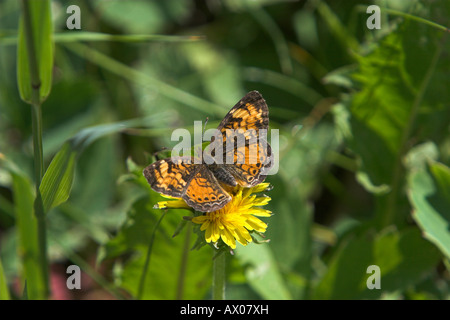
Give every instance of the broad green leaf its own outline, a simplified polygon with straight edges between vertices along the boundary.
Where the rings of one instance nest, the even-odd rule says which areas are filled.
[[[408,184],[410,188],[409,197],[411,203],[413,207],[413,217],[423,231],[425,237],[438,247],[447,258],[450,259],[450,186],[450,168],[439,162],[430,162],[427,167],[421,169],[413,168],[408,179]]]
[[[18,253],[23,262],[23,279],[26,280],[27,288],[27,296],[29,300],[41,299],[45,299],[45,281],[43,278],[39,256],[37,228],[37,222],[34,213],[34,198],[33,189],[30,181],[18,172],[11,172],[13,180],[13,194],[15,206],[15,210],[17,222],[18,240]]]
[[[449,119],[448,107],[443,103],[448,95],[445,91],[444,79],[448,64],[439,53],[441,52],[439,43],[442,33],[410,22],[404,22],[378,43],[374,50],[367,54],[357,57],[359,68],[352,76],[361,89],[352,98],[349,109],[351,113],[350,123],[352,135],[348,140],[350,146],[361,160],[360,170],[366,173],[363,185],[371,192],[387,191],[392,182],[398,161],[408,144],[410,136],[415,135],[434,136],[438,141],[443,138],[441,133],[448,124]],[[418,33],[426,42],[419,41]],[[432,62],[437,54],[437,63]]]
[[[302,280],[295,283],[289,283],[290,293],[294,299],[304,299],[307,292],[308,281],[313,273],[310,262],[312,255],[312,248],[311,230],[313,207],[308,199],[320,183],[319,177],[321,169],[327,165],[327,156],[333,150],[337,149],[338,145],[333,128],[326,124],[320,124],[307,132],[301,139],[282,133],[281,138],[288,139],[289,147],[281,146],[282,150],[290,149],[285,154],[280,156],[280,169],[276,176],[267,176],[266,182],[273,184],[273,189],[266,194],[273,199],[266,207],[273,212],[273,216],[264,220],[269,225],[265,234],[266,238],[271,240],[268,245],[277,263],[279,269],[283,271],[283,275],[292,275]]]
[[[328,270],[325,274],[316,288],[313,298],[318,299],[373,299],[392,292],[401,291],[421,281],[438,263],[441,257],[439,251],[421,236],[420,231],[415,228],[408,228],[401,231],[388,231],[376,235],[372,238],[367,232],[357,236],[352,236],[342,243],[329,262]],[[381,289],[367,289],[367,280],[372,273],[367,273],[367,268],[372,265],[377,265],[380,269],[380,281]]]
[[[5,277],[2,263],[0,258],[0,300],[9,300],[10,298],[8,286],[8,284]]]
[[[291,295],[281,274],[277,261],[270,248],[267,244],[253,244],[253,243],[245,247],[239,246],[235,249],[236,257],[245,268],[245,275],[250,286],[264,299],[281,300],[291,299]]]
[[[142,299],[205,299],[211,286],[213,257],[211,247],[205,246],[198,250],[189,250],[195,243],[195,235],[190,231],[191,227],[185,227],[183,231],[174,238],[169,237],[158,232],[154,242],[147,275],[145,279],[144,288]],[[132,260],[128,261],[123,270],[122,279],[122,286],[136,298],[145,261],[147,249],[147,245],[140,245],[136,247],[129,247],[135,254]],[[186,260],[183,259],[184,250],[187,250]],[[177,228],[172,221],[173,231]],[[177,221],[182,218],[178,215]],[[168,222],[165,218],[163,224]],[[169,211],[168,215],[173,214]],[[150,233],[151,229],[146,232]]]
[[[27,1],[29,9],[33,43],[34,45],[34,55],[31,51],[26,40],[25,16],[22,14],[19,24],[18,44],[17,53],[17,75],[19,91],[21,99],[31,104],[32,96],[32,77],[30,67],[30,54],[33,54],[32,59],[35,59],[37,66],[37,70],[39,73],[39,102],[42,103],[50,93],[52,82],[54,45],[52,38],[53,30],[50,4],[50,0],[40,0],[38,1]]]
[[[72,150],[70,143],[65,143],[59,152],[56,154],[45,173],[41,183],[40,188],[45,212],[46,212],[64,202],[68,199],[72,186],[74,176],[76,152]]]
[[[190,211],[182,210],[170,210],[163,219],[156,233],[144,286],[143,299],[201,299],[205,297],[211,285],[212,271],[212,262],[213,253],[210,247],[205,246],[198,250],[191,251],[190,248],[196,243],[196,237],[187,225],[175,238],[171,236],[176,232],[183,215],[188,215]],[[130,177],[126,183],[133,183],[141,186],[146,192],[133,205],[128,213],[128,217],[116,236],[106,243],[99,254],[100,261],[131,253],[134,255],[122,266],[123,270],[120,276],[121,287],[136,297],[146,258],[147,251],[153,229],[162,212],[152,209],[155,203],[164,199],[151,190],[142,174],[142,169],[135,168],[134,179]],[[187,254],[187,258],[183,261],[183,254]]]
[[[78,155],[86,148],[100,138],[121,132],[126,129],[140,126],[146,122],[151,121],[147,118],[138,118],[124,121],[94,126],[83,129],[66,142],[54,157],[43,177],[40,187],[45,211],[46,212],[66,201],[70,194],[74,177],[75,163]]]

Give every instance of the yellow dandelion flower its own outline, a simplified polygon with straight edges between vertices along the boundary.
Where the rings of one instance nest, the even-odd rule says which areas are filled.
[[[192,219],[193,223],[201,224],[200,230],[205,232],[205,240],[209,243],[216,243],[220,238],[227,245],[233,249],[236,248],[236,240],[244,246],[253,241],[250,232],[254,230],[261,233],[266,231],[267,225],[257,217],[270,217],[271,211],[259,207],[266,205],[272,198],[265,196],[258,196],[255,194],[268,189],[269,183],[262,183],[254,187],[250,188],[237,187],[231,192],[232,200],[220,210],[205,213]]]
[[[253,230],[260,233],[264,233],[268,225],[257,217],[271,217],[271,211],[261,208],[269,202],[272,198],[265,196],[259,196],[255,194],[268,190],[270,183],[262,183],[254,187],[246,188],[239,186],[227,189],[233,199],[220,210],[205,213],[199,216],[192,218],[191,221],[197,224],[201,224],[200,230],[205,232],[205,240],[209,243],[216,243],[220,238],[227,245],[233,249],[236,249],[236,240],[244,246],[253,241],[253,239],[249,233]],[[183,199],[162,195],[167,200],[158,202],[154,207],[156,209],[192,209]]]
[[[181,198],[177,198],[161,194],[162,197],[167,199],[169,199],[165,201],[161,201],[154,205],[153,209],[193,209]]]

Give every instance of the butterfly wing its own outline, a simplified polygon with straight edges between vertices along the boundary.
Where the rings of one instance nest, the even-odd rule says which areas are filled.
[[[264,136],[260,130],[264,128],[266,136],[269,123],[269,113],[267,104],[261,95],[258,91],[251,91],[240,100],[228,113],[217,127],[221,134],[221,139],[213,140],[213,143],[223,143],[224,156],[223,159],[227,171],[232,174],[235,179],[241,186],[248,187],[254,186],[264,181],[266,174],[273,162],[271,149]]]
[[[174,160],[170,158],[160,160],[148,166],[144,169],[143,173],[151,187],[154,190],[165,195],[174,197],[181,198],[185,192],[189,184],[199,169],[199,167],[193,163],[192,159],[187,157],[181,157]]]
[[[220,171],[216,168],[215,172],[221,172],[225,171],[232,176],[242,186],[248,187],[256,185],[263,181],[266,177],[264,169],[268,169],[272,162],[272,155],[270,146],[259,134],[261,129],[267,130],[269,121],[268,107],[261,95],[256,91],[252,91],[242,98],[228,113],[220,123],[218,129],[221,134],[219,139],[213,139],[212,144],[223,143],[224,161],[228,155],[232,160],[230,164],[218,164]],[[144,174],[152,189],[165,195],[184,199],[188,205],[198,211],[208,212],[220,209],[231,200],[230,196],[219,183],[215,175],[206,164],[195,164],[192,158],[181,157],[176,160],[166,159],[155,162],[144,169]],[[227,139],[234,139],[227,153],[226,143]],[[230,129],[234,131],[234,136],[228,136]],[[245,143],[236,144],[240,137]]]
[[[236,130],[240,128],[247,129],[254,129],[258,131],[260,129],[267,129],[269,124],[269,113],[267,105],[261,94],[257,91],[251,91],[242,98],[228,113],[220,123],[217,129],[224,135],[226,129],[231,129]],[[225,143],[225,136],[223,136]]]
[[[198,211],[204,212],[208,212],[220,209],[231,200],[230,196],[220,185],[217,180],[204,164],[193,164],[193,158],[181,157],[172,161],[171,158],[160,160],[148,166],[144,169],[143,173],[152,189],[165,195],[178,198],[183,198],[189,206]]]
[[[240,147],[236,148],[235,164],[225,164],[226,170],[231,174],[232,174],[238,184],[244,187],[252,187],[264,181],[273,163],[273,158],[270,145],[266,141],[266,145],[252,144],[247,145],[244,147]],[[256,148],[257,152],[249,152],[247,151]],[[243,152],[245,151],[247,152],[244,157]],[[243,161],[240,159],[242,158],[246,159]],[[245,148],[246,150],[240,151]]]
[[[190,182],[183,197],[187,204],[198,211],[205,212],[209,212],[221,209],[224,206],[231,200],[231,196],[225,191],[211,171],[206,167],[208,166],[202,164],[197,172]]]

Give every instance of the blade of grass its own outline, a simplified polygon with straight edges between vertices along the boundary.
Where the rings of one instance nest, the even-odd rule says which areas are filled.
[[[66,32],[56,33],[52,36],[55,43],[63,43],[83,41],[90,42],[102,42],[104,41],[145,43],[146,42],[185,42],[196,41],[205,39],[205,36],[181,36],[149,34],[150,35],[143,34],[121,35],[94,32],[80,31],[74,32]],[[0,36],[0,45],[6,46],[11,45],[17,45],[17,35],[10,35],[8,36]]]
[[[144,292],[144,288],[146,277],[147,275],[150,262],[151,254],[155,237],[157,230],[167,211],[168,210],[163,210],[161,216],[155,225],[151,235],[150,242],[149,241],[144,267],[141,276],[138,289],[137,300],[141,300]]]
[[[22,0],[22,14],[19,27],[19,39],[17,51],[17,59],[18,63],[17,72],[18,85],[21,98],[32,105],[32,121],[35,174],[36,196],[34,203],[34,210],[37,220],[37,236],[39,248],[39,261],[35,265],[40,267],[40,271],[44,282],[43,297],[37,292],[37,297],[47,299],[50,293],[47,256],[46,229],[45,215],[39,188],[44,170],[42,144],[42,114],[41,105],[50,92],[52,82],[53,60],[52,24],[49,0],[35,1]],[[31,282],[27,285],[32,290],[40,285]]]
[[[383,7],[379,7],[381,11],[389,14],[392,15],[398,16],[424,24],[428,25],[439,30],[446,32],[450,32],[450,28],[447,27],[424,18],[420,17],[393,9]],[[360,11],[365,13],[367,9],[367,5],[357,5],[356,8]]]
[[[202,40],[206,38],[202,36],[172,36],[152,34],[147,35],[143,34],[124,35],[104,34],[106,33],[88,32],[83,31],[81,32],[71,32],[59,33],[55,34],[55,42],[63,43],[64,42],[89,41],[97,41],[95,42],[103,41],[128,42],[181,42]]]
[[[7,281],[6,282],[6,277],[5,277],[1,259],[0,257],[0,300],[10,300],[10,298]]]
[[[54,47],[52,39],[52,34],[53,30],[51,17],[50,2],[49,0],[36,1],[22,0],[22,14],[19,25],[17,56],[17,75],[19,92],[22,99],[28,103],[33,104],[41,104],[46,98],[49,95],[52,83],[53,63],[53,51]]]
[[[337,15],[330,8],[325,1],[317,1],[317,9],[318,13],[322,16],[323,20],[328,26],[330,32],[334,34],[339,41],[341,42],[343,47],[349,49],[353,51],[358,51],[359,45],[357,39],[352,36],[352,33],[347,30],[346,26],[342,23]]]
[[[75,167],[75,161],[77,157],[85,148],[98,139],[111,134],[132,130],[136,127],[143,126],[149,122],[147,117],[145,118],[137,118],[113,123],[103,124],[83,129],[67,141],[55,155],[45,173],[39,188],[41,194],[44,211],[47,212],[53,208],[65,202],[69,197],[74,177]],[[168,131],[165,128],[163,132]]]
[[[34,300],[46,299],[47,295],[46,278],[42,271],[42,266],[40,262],[40,252],[38,243],[36,242],[37,236],[37,222],[36,218],[33,214],[34,210],[33,206],[34,200],[33,189],[30,182],[24,176],[17,172],[11,172],[13,183],[13,194],[15,209],[18,237],[18,251],[23,263],[23,275],[27,284],[27,295],[29,299]]]
[[[282,32],[278,26],[268,13],[261,8],[256,8],[248,11],[254,18],[267,32],[271,38],[273,42],[279,58],[281,69],[284,74],[292,74],[293,70],[293,67],[289,51],[289,48]]]
[[[74,175],[76,152],[71,147],[69,143],[65,143],[59,152],[55,156],[49,166],[42,180],[40,188],[45,213],[54,207],[64,202],[68,199],[71,189]]]
[[[310,87],[304,84],[296,79],[292,77],[269,70],[252,67],[246,67],[243,72],[246,79],[254,82],[258,81],[283,90],[299,97],[312,106],[315,106],[319,100],[323,99],[322,95]]]
[[[127,66],[98,51],[93,49],[86,45],[79,43],[66,43],[65,46],[74,53],[95,64],[107,70],[125,78],[135,83],[145,86],[154,86],[158,88],[159,93],[173,100],[205,113],[221,116],[226,112],[227,108],[215,104],[200,98],[173,86],[151,77],[144,73]]]

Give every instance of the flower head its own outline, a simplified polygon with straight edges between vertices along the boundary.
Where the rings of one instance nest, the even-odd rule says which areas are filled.
[[[257,217],[270,217],[271,211],[260,208],[269,202],[272,198],[265,196],[257,196],[256,194],[268,189],[270,183],[263,183],[251,188],[245,188],[238,186],[231,191],[232,200],[220,210],[205,213],[192,219],[193,223],[201,224],[200,230],[205,232],[205,240],[209,243],[215,243],[220,239],[227,245],[233,249],[236,248],[236,240],[244,246],[251,242],[253,238],[250,234],[252,230],[262,233],[266,231],[267,225]]]
[[[164,201],[160,201],[156,204],[154,205],[153,209],[192,209],[192,208],[188,206],[186,202],[181,198],[179,198],[168,196],[161,194],[162,197],[167,199],[169,200]]]
[[[192,218],[192,222],[200,225],[200,231],[205,231],[205,240],[209,243],[217,243],[220,239],[227,245],[233,249],[236,248],[236,240],[244,246],[253,241],[250,232],[255,231],[262,234],[266,231],[267,225],[257,217],[271,217],[271,211],[261,208],[269,202],[271,198],[264,195],[257,195],[257,194],[269,189],[270,183],[262,183],[254,187],[246,188],[239,186],[232,188],[227,188],[227,190],[232,197],[231,201],[222,208],[218,210],[201,214]],[[156,209],[191,209],[183,199],[161,195],[168,200],[159,202],[153,207]]]

